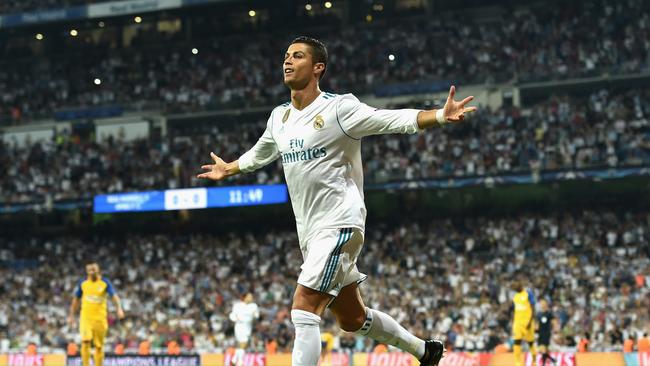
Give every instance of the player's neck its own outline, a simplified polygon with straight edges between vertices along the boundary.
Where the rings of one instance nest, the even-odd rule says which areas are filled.
[[[305,88],[300,90],[291,90],[291,102],[294,108],[298,110],[302,110],[308,106],[319,96],[321,92],[317,84],[313,86],[309,85]]]

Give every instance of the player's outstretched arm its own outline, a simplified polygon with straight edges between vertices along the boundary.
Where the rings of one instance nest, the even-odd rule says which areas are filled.
[[[241,172],[238,159],[232,162],[227,163],[222,159],[212,152],[210,154],[215,164],[204,165],[200,168],[207,171],[197,175],[197,178],[204,179],[208,179],[218,181],[237,174]]]
[[[473,99],[473,95],[460,101],[454,101],[455,87],[451,86],[444,108],[436,110],[400,109],[380,109],[371,107],[361,102],[351,94],[341,96],[337,108],[337,121],[343,132],[352,139],[358,139],[372,135],[403,133],[412,134],[424,129],[433,127],[447,123],[460,121],[464,119],[466,113],[474,112],[478,108],[465,106]]]
[[[112,296],[112,300],[116,308],[117,315],[119,319],[124,319],[125,315],[122,307],[120,297],[116,294]]]
[[[460,101],[455,101],[454,99],[456,91],[454,86],[452,85],[450,89],[448,97],[443,109],[435,110],[423,111],[418,114],[417,121],[419,128],[424,129],[451,122],[458,122],[464,119],[466,113],[471,113],[476,111],[478,107],[466,107],[467,104],[475,98],[472,95]]]
[[[75,296],[73,299],[71,304],[67,321],[69,326],[72,327],[74,326],[75,318],[75,314],[79,307],[79,298]]]

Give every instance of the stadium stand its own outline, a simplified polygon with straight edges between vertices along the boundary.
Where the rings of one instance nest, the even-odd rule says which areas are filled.
[[[479,176],[526,172],[603,167],[643,166],[650,163],[650,89],[622,91],[601,90],[586,97],[553,97],[525,111],[515,107],[480,112],[463,125],[409,136],[378,136],[363,141],[363,155],[366,181],[370,183],[446,177]],[[0,202],[23,202],[48,197],[56,200],[91,197],[95,194],[116,192],[201,186],[206,183],[195,178],[201,163],[209,160],[209,152],[214,151],[228,161],[235,159],[255,143],[265,128],[265,121],[251,123],[186,125],[171,131],[167,138],[121,141],[116,137],[98,143],[70,134],[59,133],[50,141],[35,141],[31,145],[21,146],[14,143],[0,143],[0,168],[7,173],[0,178]],[[223,184],[276,183],[284,181],[279,161],[254,174],[239,176]],[[397,107],[422,107],[415,103]]]
[[[386,310],[416,333],[424,336],[432,333],[445,335],[452,349],[464,351],[490,351],[509,338],[509,281],[518,276],[528,279],[540,298],[549,299],[562,328],[552,341],[561,349],[574,349],[584,331],[592,334],[590,349],[594,351],[621,350],[623,339],[643,331],[650,320],[647,310],[650,305],[650,215],[646,212],[601,212],[585,211],[580,213],[534,214],[497,218],[484,217],[453,220],[413,221],[395,225],[384,223],[369,227],[360,268],[369,275],[368,286],[361,285],[369,305]],[[63,348],[77,337],[77,330],[66,328],[65,321],[73,286],[83,275],[78,264],[85,258],[97,258],[120,293],[128,319],[118,325],[111,314],[110,345],[121,343],[134,350],[142,340],[149,340],[154,348],[164,347],[171,340],[177,341],[184,351],[224,349],[232,345],[232,327],[228,315],[232,301],[246,291],[253,291],[262,312],[262,318],[256,325],[254,350],[263,351],[266,342],[275,340],[279,351],[290,351],[293,329],[288,319],[293,286],[301,260],[294,231],[274,230],[257,232],[244,230],[184,235],[128,235],[112,238],[107,236],[2,239],[0,254],[0,293],[5,300],[0,307],[0,344],[23,348],[32,341],[42,349]],[[374,345],[357,341],[357,351],[370,351]],[[327,318],[326,328],[332,326],[333,319]]]
[[[121,45],[115,37],[83,35],[61,39],[67,52],[60,53],[61,45],[48,52],[34,55],[32,49],[33,37],[21,43],[8,38],[4,51],[0,50],[0,100],[0,118],[15,123],[36,118],[51,117],[56,110],[105,105],[120,105],[129,110],[158,109],[170,112],[185,112],[278,104],[286,100],[286,92],[280,81],[280,60],[287,42],[301,32],[316,33],[327,43],[332,57],[322,87],[332,92],[369,93],[386,84],[446,80],[462,84],[535,81],[617,74],[648,72],[650,57],[650,10],[648,2],[640,0],[613,3],[603,0],[578,3],[565,7],[530,8],[495,20],[466,22],[457,30],[455,22],[425,18],[387,20],[367,24],[284,31],[273,30],[264,33],[204,38],[202,34],[219,34],[208,20],[196,37],[187,38],[183,32],[162,33],[151,27],[140,30],[129,45]],[[198,55],[191,54],[192,47],[198,48]],[[96,78],[101,79],[101,85],[93,84]]]

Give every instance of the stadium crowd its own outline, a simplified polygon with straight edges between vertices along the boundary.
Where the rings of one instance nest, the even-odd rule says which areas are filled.
[[[365,246],[358,267],[370,277],[361,287],[368,306],[385,310],[419,336],[444,336],[451,348],[469,351],[491,350],[510,339],[511,280],[523,278],[539,298],[548,299],[560,324],[553,337],[554,349],[573,350],[585,331],[591,334],[590,350],[620,350],[625,338],[641,336],[650,325],[650,213],[583,212],[579,213],[525,214],[516,217],[413,221],[393,225],[379,224],[368,228]],[[118,323],[110,311],[109,347],[119,343],[136,350],[140,341],[147,340],[155,350],[174,340],[186,352],[198,349],[206,351],[223,350],[234,343],[228,314],[236,298],[251,290],[261,310],[261,318],[255,324],[253,348],[262,351],[271,342],[278,351],[290,351],[293,330],[289,318],[290,303],[301,260],[296,234],[289,230],[238,231],[231,228],[217,234],[197,233],[186,236],[176,234],[79,237],[0,239],[0,349],[21,348],[33,342],[42,350],[65,348],[68,342],[78,341],[78,331],[65,325],[74,285],[85,276],[82,264],[89,257],[97,260],[120,294],[128,318]],[[340,337],[355,337],[335,330],[332,315],[327,315],[322,326]],[[351,343],[356,350],[368,350],[375,346],[359,336]]]
[[[376,23],[300,31],[317,34],[329,46],[330,60],[323,87],[334,92],[368,93],[385,84],[439,80],[452,80],[460,84],[561,79],[599,75],[648,72],[650,62],[650,3],[642,0],[611,1],[595,0],[517,12],[488,20],[465,21],[460,25],[443,17],[407,19],[392,19]],[[120,104],[128,109],[158,109],[170,112],[186,112],[277,104],[286,99],[287,92],[281,82],[280,65],[286,45],[295,35],[295,31],[270,30],[254,35],[234,35],[215,38],[209,27],[210,21],[206,19],[207,29],[188,40],[183,32],[168,34],[143,28],[128,47],[117,46],[114,39],[83,34],[65,41],[65,53],[52,52],[34,57],[30,46],[10,42],[0,53],[0,118],[18,123],[23,120],[52,116],[55,110]],[[197,48],[197,55],[190,52],[193,47]]]
[[[602,90],[585,97],[553,97],[527,110],[505,108],[494,111],[482,110],[462,124],[415,135],[395,135],[366,138],[362,145],[366,183],[430,178],[474,176],[543,171],[570,168],[638,166],[650,164],[650,89],[621,92]],[[77,136],[58,134],[50,141],[39,141],[23,147],[11,142],[0,144],[0,170],[5,172],[0,178],[0,202],[15,203],[32,201],[89,198],[98,193],[103,193],[202,186],[206,183],[195,178],[201,164],[209,162],[209,152],[213,151],[228,161],[236,159],[256,142],[265,127],[265,120],[254,123],[222,124],[187,124],[169,129],[169,136],[160,140],[148,139],[126,142],[115,136],[98,143],[84,141]],[[278,183],[284,180],[279,161],[256,173],[234,177],[221,184]]]

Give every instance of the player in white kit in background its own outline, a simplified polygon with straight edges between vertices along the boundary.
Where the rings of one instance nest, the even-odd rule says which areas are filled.
[[[291,319],[296,331],[292,359],[292,366],[316,366],[321,352],[321,342],[319,326],[323,312],[328,308],[333,312],[341,329],[359,334],[396,347],[417,357],[423,366],[436,366],[445,352],[441,341],[419,339],[397,323],[392,317],[378,310],[365,307],[357,285],[367,277],[358,271],[356,263],[364,241],[366,211],[363,195],[363,173],[361,157],[361,138],[371,135],[397,133],[414,133],[447,123],[462,121],[467,113],[475,111],[477,107],[465,107],[474,97],[468,97],[460,101],[454,101],[455,89],[453,85],[443,109],[425,111],[412,109],[392,110],[376,109],[362,103],[351,94],[338,95],[320,91],[318,84],[325,71],[327,63],[327,49],[320,41],[307,37],[299,37],[290,44],[285,54],[283,66],[284,82],[291,92],[291,101],[276,107],[271,113],[264,132],[256,144],[236,161],[227,163],[211,152],[214,164],[201,166],[207,172],[197,175],[201,178],[220,180],[236,174],[251,172],[281,158],[295,217],[300,247],[304,259],[292,304]]]
[[[232,365],[238,366],[243,365],[244,357],[252,334],[253,324],[254,321],[259,318],[259,310],[257,305],[253,301],[253,295],[247,292],[242,301],[237,301],[233,306],[233,308],[229,316],[231,321],[235,322],[234,331],[237,347],[235,354],[232,360]]]

